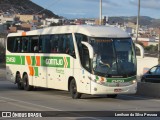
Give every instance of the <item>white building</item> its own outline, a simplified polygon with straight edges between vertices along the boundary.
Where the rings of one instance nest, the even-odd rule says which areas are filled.
[[[91,20],[87,20],[86,19],[85,24],[90,25],[95,25],[95,20],[93,19],[89,19]]]
[[[52,18],[47,18],[44,20],[42,20],[43,25],[41,26],[45,27],[49,26],[53,23],[58,23],[64,21],[64,19],[60,19]]]
[[[7,26],[5,25],[1,25],[0,23],[0,33],[6,33],[7,31]]]
[[[131,27],[123,26],[117,25],[117,26],[126,32],[130,35],[134,34],[134,29]]]
[[[0,13],[0,24],[11,23],[12,24],[15,20],[15,16],[8,13]]]

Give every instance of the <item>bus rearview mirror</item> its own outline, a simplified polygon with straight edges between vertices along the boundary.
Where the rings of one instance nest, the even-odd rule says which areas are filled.
[[[89,51],[89,55],[90,59],[93,59],[94,53],[93,47],[92,47],[89,43],[85,42],[82,41],[81,43],[87,47]]]

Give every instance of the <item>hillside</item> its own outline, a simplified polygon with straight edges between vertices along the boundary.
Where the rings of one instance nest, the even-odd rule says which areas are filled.
[[[45,15],[47,17],[53,17],[58,18],[59,16],[54,14],[54,13],[48,10],[44,10],[44,8],[34,3],[30,0],[0,0],[0,12],[8,12],[16,14],[37,14],[37,13]],[[43,12],[40,12],[41,11]]]
[[[157,27],[160,26],[160,19],[156,19],[145,16],[141,16],[140,19],[140,20],[139,24],[143,26],[153,27]],[[132,22],[136,24],[137,20],[137,17],[136,16],[133,16],[129,17],[109,17],[109,21],[108,19],[109,24],[118,23],[124,24],[122,23],[126,22]]]

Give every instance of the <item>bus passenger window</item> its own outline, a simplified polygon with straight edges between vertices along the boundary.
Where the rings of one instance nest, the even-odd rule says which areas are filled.
[[[27,52],[27,47],[29,39],[29,37],[25,37],[23,38],[22,39],[22,52]]]
[[[75,54],[73,41],[72,34],[67,34],[63,36],[64,40],[63,45],[63,49],[65,53],[70,55],[74,57],[75,57]]]
[[[51,53],[57,53],[58,51],[58,35],[52,35],[51,38]]]
[[[14,47],[13,52],[21,52],[22,42],[21,44],[21,39],[19,38],[15,38],[14,43]]]
[[[67,37],[67,35],[63,35],[63,49],[64,53],[69,54],[69,41]]]
[[[7,47],[8,51],[12,52],[16,52],[17,51],[16,48],[16,38],[14,37],[8,37],[7,42]]]
[[[37,36],[33,36],[35,37],[31,37],[31,51],[30,52],[34,53],[38,52],[38,43],[39,37]]]
[[[40,36],[38,44],[39,44],[38,48],[39,46],[39,53],[42,53],[43,51],[42,42],[42,38]]]
[[[63,35],[59,35],[58,46],[58,53],[64,53],[63,45],[64,39],[63,40]]]
[[[37,46],[34,46],[34,52],[39,52],[38,48],[38,44]]]
[[[42,46],[41,49],[42,49],[42,53],[50,53],[51,52],[51,48],[50,35],[44,35],[40,36],[40,39],[41,43],[39,44],[42,44],[38,46]]]
[[[39,53],[42,53],[42,47],[43,46],[39,45]]]

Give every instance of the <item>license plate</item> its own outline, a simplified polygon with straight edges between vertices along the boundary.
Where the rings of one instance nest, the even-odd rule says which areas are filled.
[[[114,89],[114,92],[121,92],[123,90],[121,89]]]

